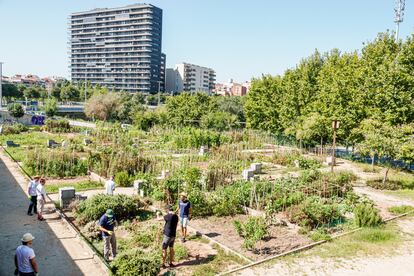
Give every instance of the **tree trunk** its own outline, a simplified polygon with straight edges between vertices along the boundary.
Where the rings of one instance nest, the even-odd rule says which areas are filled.
[[[323,137],[321,137],[321,143],[320,147],[321,145],[320,150],[320,154],[322,157],[323,153]]]
[[[385,172],[384,179],[383,177],[383,182],[381,183],[385,184],[388,179],[388,173],[390,169],[389,170],[388,166]]]

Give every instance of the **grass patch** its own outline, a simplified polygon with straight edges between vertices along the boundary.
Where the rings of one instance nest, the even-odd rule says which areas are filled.
[[[217,255],[209,255],[205,261],[205,264],[198,266],[193,272],[192,276],[211,276],[215,275],[220,272],[224,271],[227,266],[231,264],[237,264],[242,265],[246,264],[246,261],[232,254],[228,254],[221,248],[217,245],[212,246],[217,250]]]
[[[396,172],[391,174],[388,180],[384,183],[382,183],[383,178],[382,177],[374,179],[369,180],[367,181],[367,185],[376,189],[385,190],[393,190],[408,189],[413,190],[414,188],[414,175],[412,174],[404,173],[400,172]]]
[[[45,187],[47,193],[57,193],[59,190],[59,188],[66,187],[71,186],[69,187],[74,187],[76,191],[82,191],[94,189],[100,189],[104,187],[100,182],[92,181],[86,180],[88,181],[83,181],[75,183],[65,184],[46,184]]]
[[[211,242],[208,239],[203,237],[204,236],[198,235],[193,235],[189,237],[188,240],[191,240],[199,242],[206,244],[208,244]]]
[[[394,222],[381,227],[369,228],[365,228],[361,230],[343,237],[338,238],[309,250],[305,251],[282,258],[288,261],[293,261],[297,258],[309,257],[313,257],[317,256],[321,258],[343,258],[347,259],[359,256],[370,256],[383,255],[386,253],[391,253],[396,251],[401,243],[403,237],[398,233],[398,228]]]
[[[363,163],[353,163],[356,164],[363,172],[368,173],[380,173],[382,169],[382,167],[376,166],[373,167],[372,165]]]
[[[413,200],[414,202],[414,190],[402,189],[403,190],[390,191],[386,191],[385,193],[392,196],[401,197],[399,198],[404,199]]]
[[[396,215],[400,215],[414,210],[414,207],[412,206],[406,205],[402,205],[400,206],[393,206],[388,208],[388,211],[393,214]]]

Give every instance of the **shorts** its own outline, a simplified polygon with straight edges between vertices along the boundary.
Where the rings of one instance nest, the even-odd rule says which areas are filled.
[[[165,235],[164,236],[162,244],[162,248],[163,250],[167,249],[167,247],[173,248],[174,246],[175,237],[169,237]]]
[[[189,221],[188,217],[180,217],[180,223],[183,227],[187,227],[189,223]]]

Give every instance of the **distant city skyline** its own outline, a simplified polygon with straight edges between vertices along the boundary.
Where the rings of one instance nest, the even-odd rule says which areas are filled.
[[[307,57],[316,49],[322,52],[337,48],[343,51],[361,50],[364,42],[371,41],[376,37],[377,33],[395,29],[394,21],[394,0],[338,1],[321,0],[317,1],[285,1],[263,0],[254,1],[226,0],[211,0],[207,1],[189,0],[151,0],[143,1],[113,0],[109,1],[87,0],[56,1],[48,0],[37,1],[9,0],[0,0],[0,25],[2,30],[0,48],[0,61],[4,62],[3,75],[10,76],[16,74],[35,74],[41,77],[56,75],[69,78],[68,59],[68,17],[71,13],[99,8],[109,8],[144,2],[162,8],[164,13],[162,50],[167,56],[167,67],[172,68],[175,64],[186,62],[213,68],[217,75],[217,82],[222,83],[232,79],[236,82],[242,82],[266,74],[281,74],[287,69],[293,67],[303,58]],[[404,20],[400,27],[400,38],[404,38],[413,33],[414,19],[414,4],[407,1]]]

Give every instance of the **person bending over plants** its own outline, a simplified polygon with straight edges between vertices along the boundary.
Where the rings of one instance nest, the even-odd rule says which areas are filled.
[[[117,222],[116,218],[112,209],[108,209],[105,214],[103,214],[99,221],[99,222],[100,231],[102,232],[102,236],[104,241],[104,257],[108,262],[109,260],[110,251],[111,249],[113,259],[116,257],[117,251],[116,236],[115,238],[114,228],[117,224]]]

